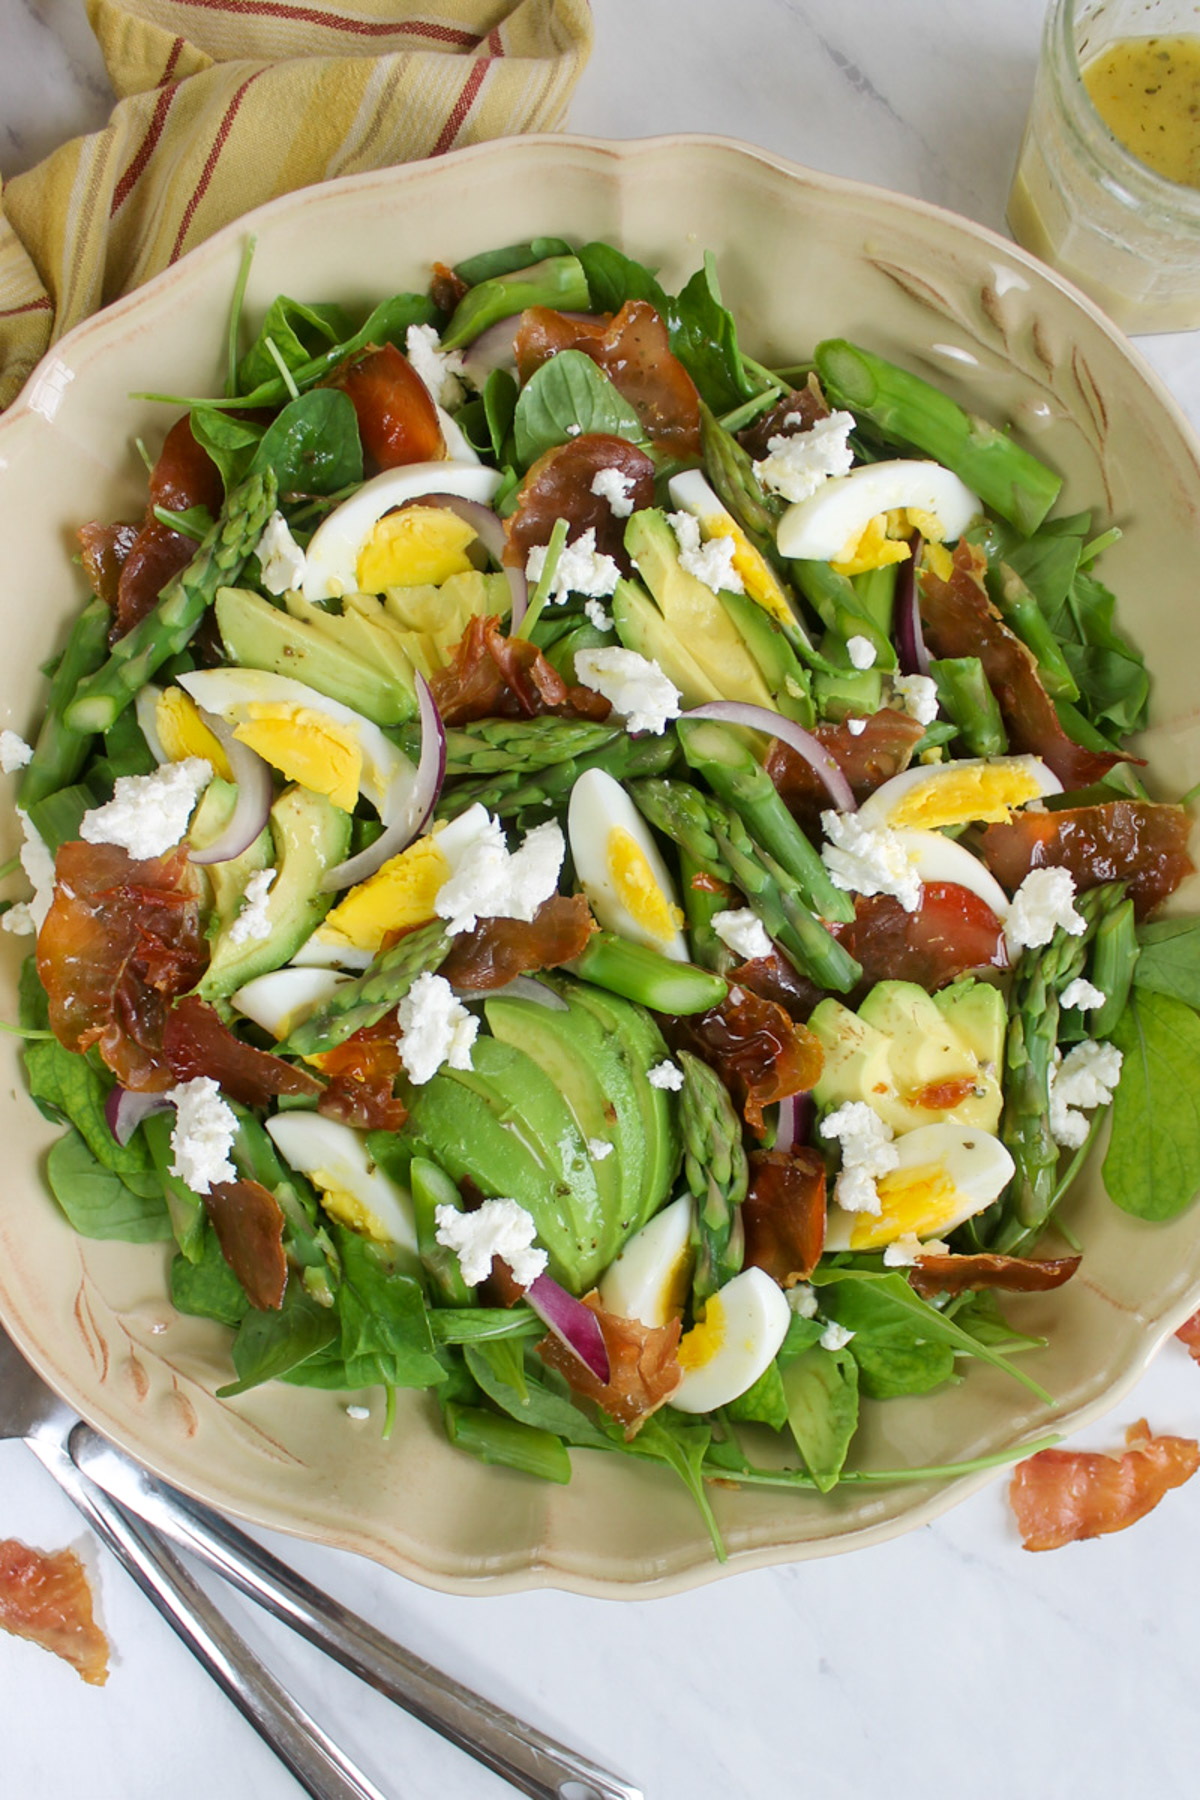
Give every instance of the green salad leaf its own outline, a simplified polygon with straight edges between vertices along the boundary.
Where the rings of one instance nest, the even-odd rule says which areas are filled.
[[[1137,986],[1111,1037],[1123,1056],[1121,1079],[1114,1098],[1111,1136],[1103,1167],[1104,1183],[1112,1200],[1125,1211],[1145,1220],[1171,1220],[1188,1207],[1200,1189],[1200,1017],[1183,1001],[1145,986]]]
[[[1172,997],[1194,1008],[1200,1008],[1200,921],[1189,919],[1165,919],[1144,924],[1138,929],[1137,936],[1140,952],[1134,968],[1133,981],[1137,987]]]
[[[73,1228],[82,1236],[94,1239],[115,1239],[137,1243],[160,1241],[172,1237],[172,1226],[161,1192],[150,1196],[137,1193],[115,1173],[101,1165],[77,1130],[72,1129],[51,1148],[47,1161],[47,1176],[56,1200]]]
[[[595,362],[582,351],[567,349],[547,360],[522,388],[516,403],[513,426],[517,460],[526,469],[543,453],[584,433],[606,433],[639,442],[644,435],[638,416]]]

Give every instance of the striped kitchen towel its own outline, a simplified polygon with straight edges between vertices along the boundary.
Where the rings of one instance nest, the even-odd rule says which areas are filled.
[[[118,100],[105,130],[69,143],[0,190],[0,408],[10,402],[51,342],[87,315],[161,270],[224,224],[277,195],[340,175],[442,153],[454,147],[515,133],[560,128],[571,92],[591,47],[589,0],[348,0],[337,6],[316,0],[88,0],[89,12]]]

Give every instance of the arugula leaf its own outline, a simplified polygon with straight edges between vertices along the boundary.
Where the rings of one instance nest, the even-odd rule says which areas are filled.
[[[203,1237],[198,1259],[193,1262],[180,1252],[172,1260],[170,1270],[170,1295],[172,1303],[181,1313],[213,1319],[224,1325],[236,1328],[249,1311],[249,1303],[237,1279],[222,1253],[215,1233],[210,1224]]]
[[[571,245],[561,238],[546,236],[484,252],[463,261],[455,266],[454,272],[470,287],[532,266],[552,256],[571,254]]]
[[[1136,986],[1173,997],[1192,1007],[1200,1008],[1200,921],[1189,919],[1167,919],[1144,924],[1136,932],[1141,951],[1134,968],[1133,981]]]
[[[94,1239],[114,1239],[137,1243],[160,1241],[172,1236],[171,1222],[160,1192],[150,1198],[134,1192],[116,1174],[99,1163],[78,1131],[72,1129],[51,1148],[47,1161],[47,1173],[52,1192],[69,1223],[82,1236]]]
[[[363,454],[355,409],[348,395],[335,388],[316,388],[293,399],[267,428],[251,459],[248,473],[274,471],[281,493],[329,494],[363,480]]]
[[[618,1447],[630,1454],[664,1463],[676,1473],[695,1502],[706,1525],[717,1559],[722,1562],[727,1561],[727,1552],[708,1497],[704,1479],[704,1463],[712,1440],[709,1426],[668,1413],[659,1412],[646,1419],[634,1439],[627,1441],[621,1436]]]
[[[760,389],[744,368],[738,344],[737,327],[732,315],[722,304],[713,256],[706,252],[704,264],[669,305],[668,320],[672,350],[690,374],[705,401],[717,415],[731,411],[743,401],[755,397]]]
[[[547,360],[522,388],[516,404],[513,425],[517,460],[525,469],[542,454],[582,433],[609,433],[638,443],[645,434],[636,413],[596,364],[584,352],[567,349]]]
[[[593,306],[597,311],[616,313],[627,300],[644,300],[654,306],[665,320],[668,316],[669,301],[654,272],[606,243],[598,241],[583,246],[576,253],[585,273]]]
[[[527,1372],[525,1377],[526,1393],[521,1397],[512,1385],[497,1373],[490,1354],[496,1346],[487,1344],[467,1344],[462,1351],[467,1368],[486,1396],[511,1417],[552,1434],[573,1445],[608,1450],[612,1443],[569,1398],[565,1383],[558,1381],[556,1388],[550,1385],[552,1378],[548,1370],[544,1381]]]
[[[867,1397],[879,1400],[928,1392],[942,1385],[954,1376],[954,1353],[948,1344],[919,1344],[888,1341],[874,1342],[856,1335],[849,1347],[858,1367],[860,1392]]]
[[[380,1383],[394,1387],[428,1387],[444,1380],[444,1370],[435,1353],[421,1289],[416,1279],[400,1270],[385,1248],[358,1234],[338,1227],[335,1232],[342,1273],[336,1296],[336,1309],[341,1328],[340,1355],[346,1369],[346,1386],[354,1388]]]
[[[858,1422],[858,1366],[846,1348],[832,1352],[815,1345],[790,1362],[781,1373],[788,1410],[787,1423],[811,1478],[823,1493],[835,1487]]]
[[[313,357],[351,337],[353,326],[344,309],[336,304],[309,305],[280,294],[273,302],[264,318],[256,339],[239,364],[237,378],[238,390],[244,393],[277,376],[277,365],[267,346],[267,339],[271,340],[285,365],[293,372],[303,368]]]
[[[249,1309],[239,1324],[231,1351],[238,1380],[217,1390],[218,1398],[233,1398],[271,1379],[298,1375],[303,1365],[336,1340],[339,1333],[338,1315],[333,1308],[320,1306],[310,1298],[300,1283],[288,1280],[281,1309],[268,1311]]]
[[[788,1421],[788,1406],[779,1365],[773,1361],[755,1383],[727,1407],[728,1416],[735,1421],[764,1423],[777,1431],[783,1430]]]
[[[1143,987],[1134,992],[1111,1037],[1123,1055],[1121,1078],[1114,1101],[1110,1142],[1103,1166],[1104,1185],[1113,1201],[1125,1211],[1145,1220],[1170,1220],[1189,1206],[1200,1188],[1200,1018],[1178,998]]]

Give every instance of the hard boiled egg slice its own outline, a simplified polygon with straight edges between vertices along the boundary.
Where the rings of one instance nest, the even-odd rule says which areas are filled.
[[[293,1111],[267,1118],[266,1127],[284,1160],[321,1190],[323,1204],[332,1217],[349,1228],[382,1243],[391,1243],[415,1252],[418,1246],[409,1192],[389,1178],[368,1155],[363,1136],[346,1125],[313,1112]]]
[[[780,1287],[762,1270],[753,1266],[741,1272],[708,1299],[703,1319],[682,1336],[676,1354],[684,1376],[669,1401],[672,1406],[687,1413],[705,1413],[730,1403],[755,1383],[774,1359],[786,1335],[792,1311]]]
[[[878,519],[899,508],[919,515],[907,522],[927,539],[957,540],[982,510],[980,499],[956,476],[935,462],[897,460],[860,465],[842,476],[831,477],[811,496],[790,506],[778,523],[776,544],[784,557],[854,565],[861,541]],[[874,526],[876,557],[856,560],[864,567],[897,558],[883,550],[887,530]]]
[[[876,1182],[881,1208],[879,1214],[848,1212],[833,1204],[829,1209],[825,1250],[877,1250],[901,1237],[940,1238],[992,1203],[1012,1178],[1015,1163],[1005,1146],[993,1135],[948,1121],[918,1127],[894,1140],[899,1159],[897,1167]]]
[[[734,542],[733,565],[742,579],[747,594],[779,622],[789,627],[795,627],[795,615],[780,583],[767,561],[755,547],[699,470],[688,470],[671,478],[668,485],[671,499],[676,509],[691,514],[699,523],[704,540],[726,536]]]
[[[971,822],[1005,822],[1013,809],[1046,795],[1063,791],[1061,782],[1038,756],[1023,755],[954,760],[945,763],[914,766],[887,780],[858,807],[858,819],[871,830],[908,827],[930,831]]]
[[[570,848],[579,880],[599,924],[621,936],[684,962],[688,957],[683,921],[672,878],[645,822],[618,781],[602,770],[592,769],[581,775],[572,788],[568,814]]]
[[[288,1037],[294,1026],[318,1008],[325,1005],[347,978],[334,969],[321,967],[285,967],[260,976],[247,983],[230,997],[237,1010],[267,1031],[279,1042]]]
[[[385,587],[435,579],[432,575],[407,576],[373,585],[379,576],[389,574],[389,560],[402,569],[405,544],[390,541],[398,532],[407,535],[410,527],[388,524],[386,516],[406,504],[436,493],[447,493],[489,504],[499,484],[500,475],[478,463],[446,461],[405,465],[387,470],[370,480],[325,519],[314,534],[307,548],[301,591],[309,602],[357,591],[381,592]],[[441,519],[460,525],[453,514],[439,513]],[[454,568],[446,568],[445,576],[455,572]]]
[[[180,684],[201,709],[223,718],[234,727],[234,734],[291,779],[315,792],[322,793],[348,812],[354,809],[360,790],[386,822],[404,801],[413,765],[375,725],[348,707],[291,678],[260,670],[233,667],[194,671],[180,676]]]
[[[683,1195],[658,1213],[628,1240],[599,1283],[600,1299],[605,1310],[622,1317],[636,1319],[649,1328],[665,1325],[682,1311],[691,1275],[693,1253],[690,1242],[693,1203],[689,1195]]]
[[[1007,916],[1009,901],[1004,889],[981,861],[961,844],[937,830],[902,828],[897,834],[922,883],[952,883],[969,890],[979,898],[1003,921]]]

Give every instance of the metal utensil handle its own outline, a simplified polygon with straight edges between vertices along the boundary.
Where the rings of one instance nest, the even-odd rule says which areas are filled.
[[[32,1439],[28,1444],[113,1554],[179,1636],[313,1800],[385,1800],[383,1796],[285,1690],[194,1581],[167,1546],[160,1542],[143,1522],[132,1517],[81,1473],[66,1452],[47,1440]]]
[[[95,1481],[263,1607],[379,1691],[534,1800],[643,1800],[642,1791],[521,1721],[399,1645],[291,1569],[228,1521],[156,1479],[85,1424],[73,1429],[69,1448],[78,1465]]]

